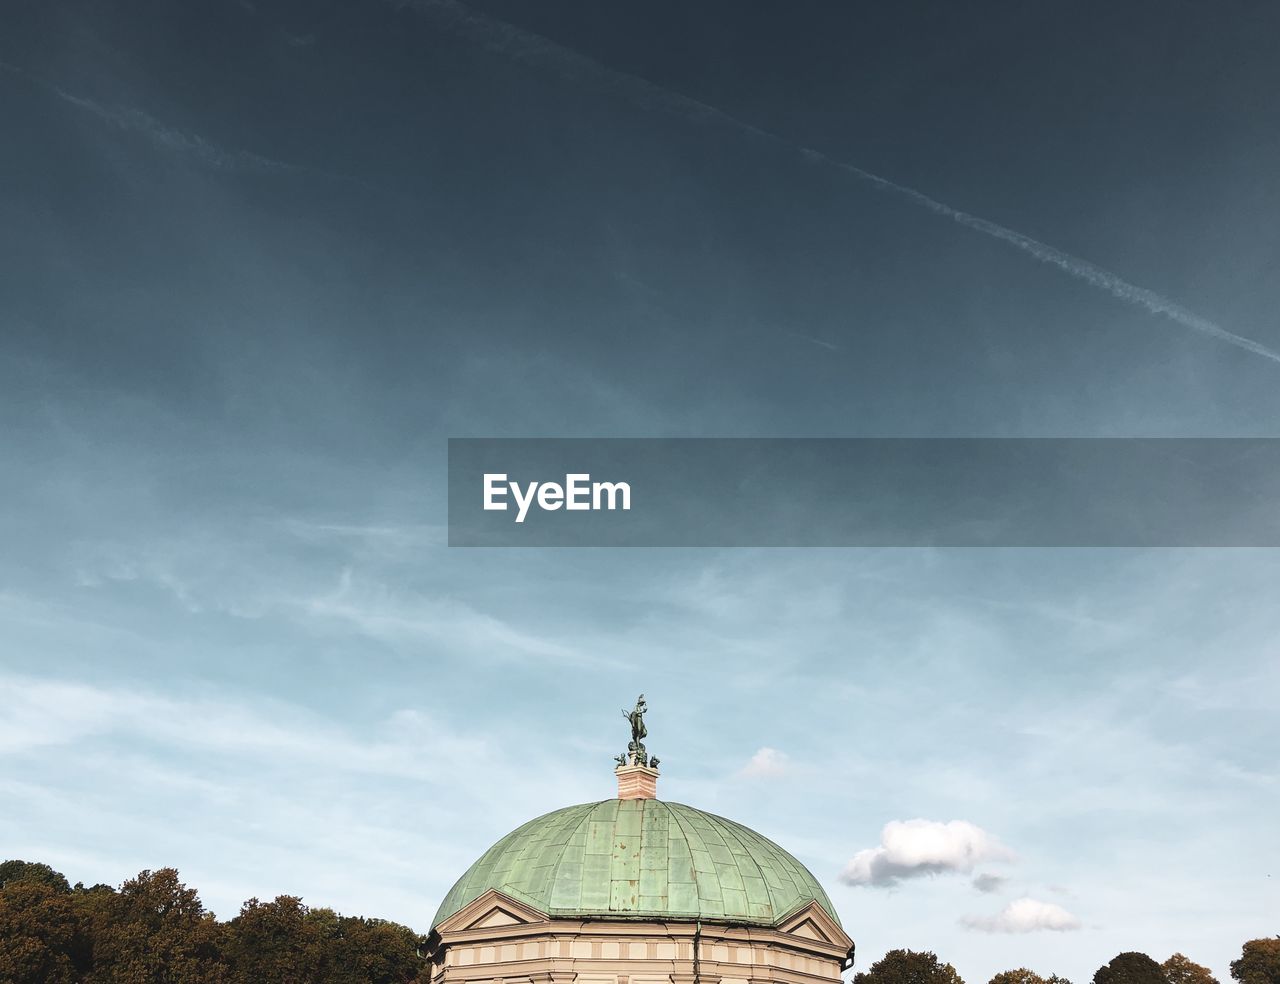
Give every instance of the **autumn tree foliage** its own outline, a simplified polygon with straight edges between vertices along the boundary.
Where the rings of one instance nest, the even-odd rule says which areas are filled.
[[[1160,964],[1147,954],[1134,951],[1129,951],[1119,954],[1106,964],[1098,969],[1093,976],[1093,984],[1166,984],[1165,974]]]
[[[227,978],[219,947],[220,928],[212,914],[205,910],[196,891],[182,884],[175,869],[168,868],[141,872],[136,878],[126,881],[115,895],[102,901],[93,929],[94,949],[94,972],[91,980],[128,981],[140,984],[166,984],[180,981],[192,984],[224,984]]]
[[[225,926],[225,952],[235,971],[230,984],[255,984],[260,981],[299,984],[322,981],[334,984],[396,984],[413,981],[424,965],[416,955],[417,936],[406,927],[382,920],[342,916],[327,908],[310,909],[294,896],[279,896],[273,902],[246,901],[239,915]]]
[[[40,880],[7,880],[0,888],[0,980],[17,984],[74,984],[82,979],[89,967],[90,947],[85,917],[76,905],[69,886],[59,890]]]
[[[1167,984],[1220,984],[1208,968],[1193,961],[1180,953],[1174,953],[1161,965]]]
[[[1230,963],[1230,973],[1233,979],[1241,984],[1280,984],[1280,937],[1250,940],[1244,944],[1241,958]]]
[[[1023,967],[1005,971],[995,974],[987,984],[1045,984],[1045,978],[1027,968]]]
[[[0,863],[0,890],[7,884],[22,881],[32,881],[41,883],[57,892],[69,892],[71,887],[64,875],[56,871],[47,864],[17,860],[10,860]]]
[[[1193,961],[1181,953],[1174,953],[1161,965],[1144,953],[1132,951],[1118,955],[1094,974],[1094,984],[1219,984],[1208,968]],[[1071,984],[1071,982],[1055,974],[1046,978],[1025,967],[997,973],[987,984]],[[1246,982],[1240,984],[1280,984],[1280,980],[1271,982],[1259,980]]]
[[[1072,984],[1069,980],[1054,974],[1044,977],[1024,967],[998,973],[991,978],[988,984]]]
[[[867,971],[855,975],[854,984],[965,984],[951,963],[942,963],[933,952],[919,952],[896,948],[871,965]]]
[[[205,909],[195,889],[185,886],[173,868],[142,872],[116,890],[109,886],[72,886],[48,865],[12,860],[0,865],[0,982],[7,984],[411,984],[426,968],[416,953],[418,936],[409,928],[383,920],[342,916],[330,909],[311,909],[294,897],[282,896],[267,904],[251,898],[232,921],[221,923]]]

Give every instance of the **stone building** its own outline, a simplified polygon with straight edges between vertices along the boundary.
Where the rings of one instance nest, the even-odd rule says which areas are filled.
[[[801,863],[775,843],[739,823],[656,797],[657,762],[645,753],[643,720],[632,713],[633,739],[627,755],[619,757],[617,798],[563,808],[528,822],[498,841],[467,870],[447,895],[434,918],[425,953],[433,963],[435,984],[833,984],[852,960],[853,946],[821,885]]]

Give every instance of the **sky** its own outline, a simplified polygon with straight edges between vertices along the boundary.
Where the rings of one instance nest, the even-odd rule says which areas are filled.
[[[220,917],[281,893],[427,930],[440,899],[472,860],[518,823],[558,807],[613,795],[612,760],[628,738],[619,710],[647,694],[650,750],[663,760],[660,795],[744,822],[787,847],[821,879],[857,945],[860,969],[895,946],[934,950],[971,984],[1018,965],[1084,982],[1118,951],[1183,952],[1224,979],[1243,941],[1278,932],[1279,552],[1264,550],[449,549],[445,544],[447,437],[1280,436],[1280,132],[1274,126],[1280,7],[1145,2],[816,4],[199,0],[183,5],[19,1],[0,37],[0,186],[0,855],[44,861],[86,885],[173,865]]]

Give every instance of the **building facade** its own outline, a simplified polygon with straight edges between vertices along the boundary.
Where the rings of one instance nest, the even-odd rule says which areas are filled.
[[[781,847],[745,826],[656,796],[657,760],[649,760],[633,717],[633,739],[626,756],[619,756],[617,798],[565,808],[530,821],[497,842],[455,884],[437,911],[424,953],[432,962],[434,984],[834,984],[852,960],[853,944],[822,887],[805,867]]]

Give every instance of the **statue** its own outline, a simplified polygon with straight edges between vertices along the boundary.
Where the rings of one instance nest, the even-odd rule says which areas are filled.
[[[643,717],[647,710],[647,706],[643,694],[638,697],[635,707],[632,711],[622,710],[623,715],[628,718],[631,728],[631,737],[632,743],[638,744],[643,738],[647,737],[647,729],[644,723]]]
[[[616,757],[619,768],[629,765],[656,768],[657,758],[651,760],[642,741],[648,734],[644,721],[647,705],[642,693],[638,698],[634,709],[630,711],[624,709],[622,713],[628,720],[632,731],[627,753]]]

